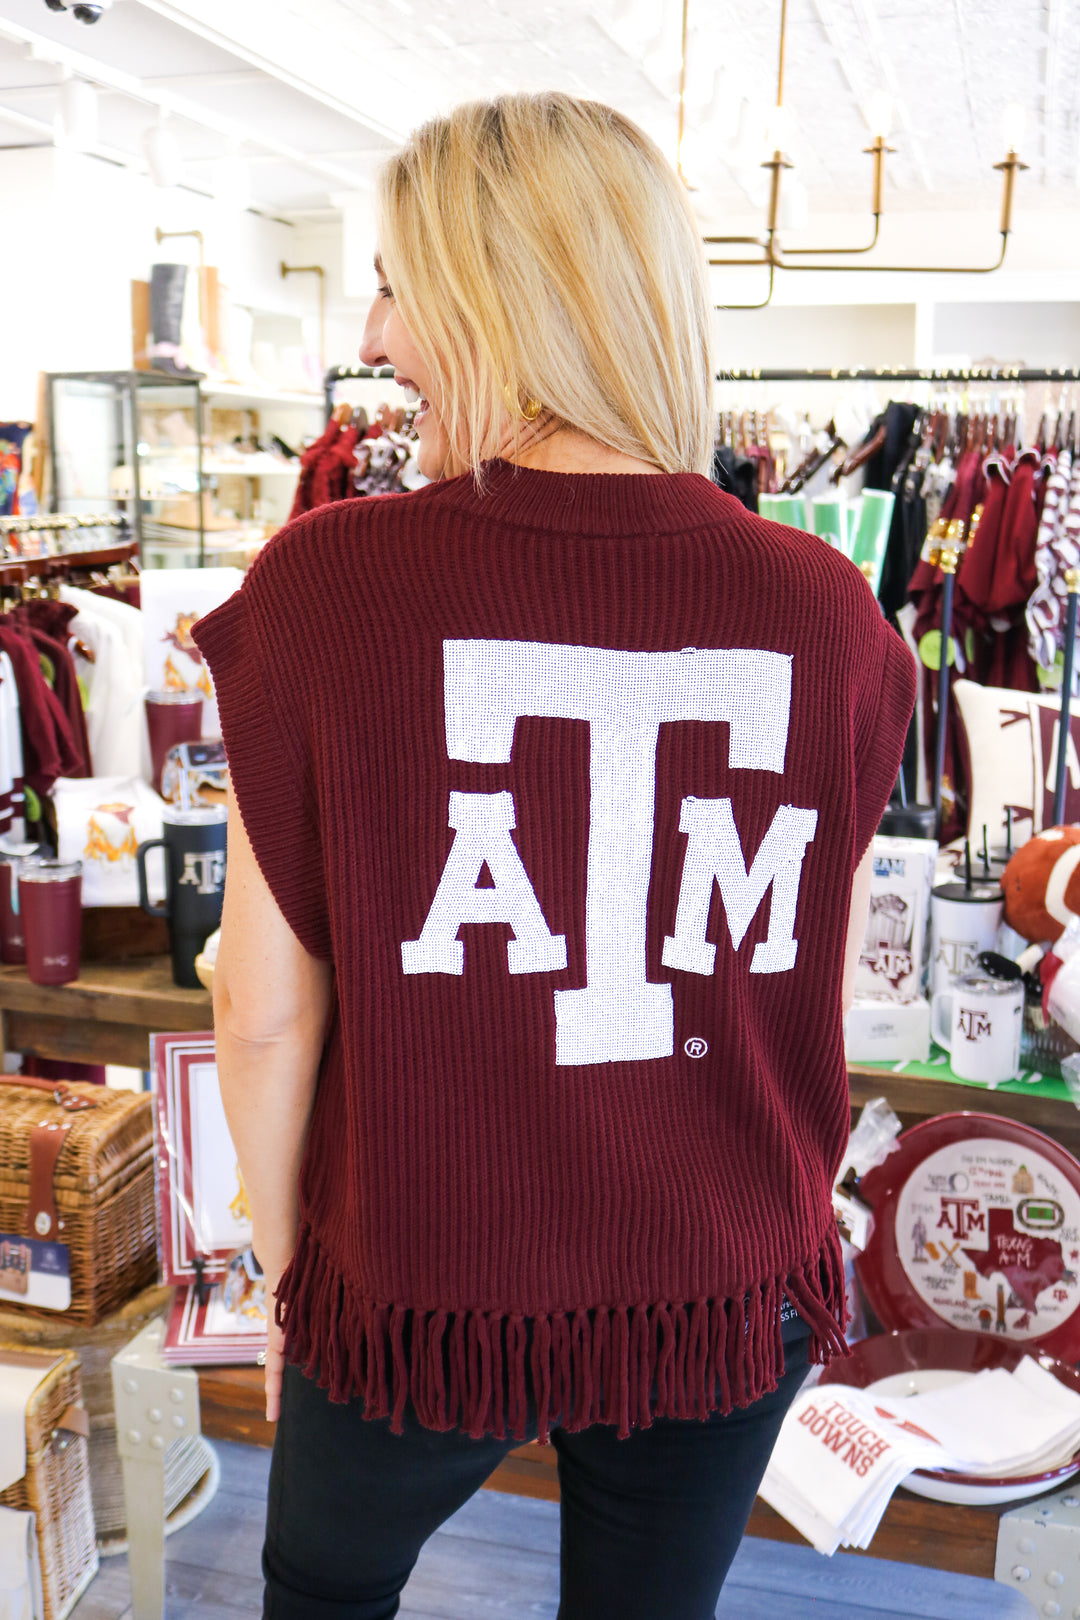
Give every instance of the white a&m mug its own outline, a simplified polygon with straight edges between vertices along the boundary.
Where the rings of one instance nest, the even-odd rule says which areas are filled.
[[[961,976],[975,969],[979,953],[993,948],[1004,907],[1001,885],[996,880],[991,883],[975,881],[968,889],[962,881],[952,881],[936,885],[931,894],[931,932],[930,995],[948,989]]]
[[[934,995],[932,1007],[932,1031],[934,1039],[950,1052],[952,1072],[961,1078],[985,1082],[991,1086],[1015,1078],[1019,1072],[1021,1033],[1025,990],[1021,981],[1004,981],[976,971],[959,977],[949,988]]]

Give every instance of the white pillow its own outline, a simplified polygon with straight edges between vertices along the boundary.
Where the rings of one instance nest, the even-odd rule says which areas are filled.
[[[983,825],[987,826],[991,845],[1005,844],[1006,806],[1013,806],[1013,843],[1015,847],[1052,824],[1056,765],[1056,743],[1060,698],[985,686],[962,679],[954,687],[961,719],[958,740],[960,759],[966,765],[969,787],[969,836],[980,845]],[[1075,707],[1070,715],[1064,822],[1080,822],[1080,713]]]

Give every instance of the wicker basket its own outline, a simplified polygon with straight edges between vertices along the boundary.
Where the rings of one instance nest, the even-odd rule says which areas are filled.
[[[112,1358],[150,1322],[167,1316],[173,1290],[156,1285],[145,1290],[95,1327],[71,1321],[68,1313],[38,1318],[6,1304],[0,1308],[0,1341],[31,1347],[76,1353],[80,1363],[83,1399],[90,1421],[89,1455],[94,1517],[99,1543],[112,1541],[127,1534],[122,1469],[116,1441],[116,1424],[111,1368]],[[183,1446],[191,1450],[193,1442],[175,1442],[166,1455],[165,1512],[170,1515],[205,1471],[206,1463],[200,1453],[200,1471],[191,1479],[191,1466],[181,1467]]]
[[[19,1082],[0,1084],[0,1234],[33,1236],[29,1223],[31,1128],[40,1124],[63,1124],[69,1128],[55,1165],[52,1181],[58,1228],[55,1239],[69,1248],[71,1303],[63,1317],[87,1325],[96,1324],[153,1281],[158,1270],[153,1166],[152,1103],[150,1096],[72,1082]],[[56,1318],[54,1312],[35,1312],[41,1319]],[[14,1302],[4,1300],[5,1309],[15,1309]]]
[[[33,1351],[0,1343],[0,1366],[38,1361],[46,1373],[29,1400],[26,1417],[27,1467],[25,1476],[0,1495],[0,1506],[35,1513],[43,1583],[45,1620],[64,1620],[96,1572],[98,1563],[90,1484],[89,1448],[87,1439],[60,1426],[67,1409],[82,1404],[78,1358],[69,1352]]]

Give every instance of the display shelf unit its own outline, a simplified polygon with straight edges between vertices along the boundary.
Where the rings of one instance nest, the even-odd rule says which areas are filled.
[[[126,512],[144,564],[148,563],[149,524],[175,529],[201,567],[205,559],[203,478],[204,402],[198,378],[131,370],[47,374],[47,387],[52,511],[61,514],[106,508]],[[190,525],[167,522],[170,515],[190,517]],[[145,449],[154,449],[152,474]]]

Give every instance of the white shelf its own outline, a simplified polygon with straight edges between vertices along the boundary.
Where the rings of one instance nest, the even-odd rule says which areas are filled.
[[[278,476],[298,477],[300,472],[299,462],[253,452],[244,457],[233,460],[213,457],[204,451],[202,467],[203,476],[241,476],[255,478]],[[196,446],[148,446],[140,451],[139,460],[174,460],[188,472],[193,469],[197,456]]]
[[[212,406],[218,400],[234,404],[263,405],[302,406],[324,410],[326,397],[320,392],[277,391],[236,383],[220,383],[212,384],[204,382],[201,386],[204,401]]]
[[[204,476],[237,476],[253,478],[280,476],[299,477],[300,469],[299,462],[280,461],[272,457],[257,457],[253,455],[246,461],[236,461],[204,459],[202,467]]]

